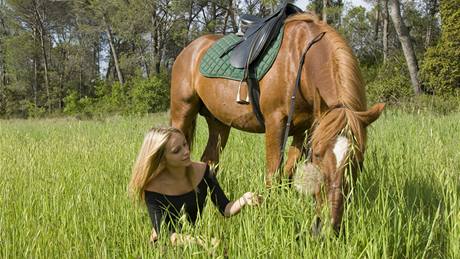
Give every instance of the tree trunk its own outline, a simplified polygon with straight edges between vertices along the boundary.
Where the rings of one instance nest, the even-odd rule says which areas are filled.
[[[433,25],[438,8],[438,4],[437,0],[429,0],[427,4],[428,6],[428,18],[427,16],[428,22],[427,31],[426,31],[424,47],[425,47],[426,50],[431,44],[432,38],[432,33]]]
[[[2,43],[0,40],[0,99],[3,104],[4,90],[4,89],[6,85],[6,73],[4,52],[3,49]],[[1,28],[0,34],[1,32],[0,38],[7,35],[7,33],[5,23],[3,17],[0,17],[0,30]],[[3,8],[4,4],[4,0],[0,0],[0,8]],[[1,106],[0,109],[2,108]]]
[[[43,57],[44,74],[45,84],[45,88],[47,96],[47,100],[48,112],[51,112],[52,107],[50,93],[48,69],[48,60],[45,43],[45,36],[44,19],[44,15],[40,14],[38,3],[36,0],[33,1],[35,19],[36,19],[38,25],[37,28],[39,34],[40,40],[41,49]]]
[[[92,45],[92,68],[91,79],[93,79],[93,77],[99,79],[101,75],[100,73],[99,58],[99,46],[100,42],[95,40],[91,43]],[[99,37],[98,38],[99,40]],[[83,64],[82,65],[83,67]]]
[[[4,100],[2,98],[3,94],[3,90],[6,84],[6,75],[5,70],[6,72],[5,65],[5,58],[4,56],[2,42],[0,41],[0,100]],[[1,16],[0,17],[0,40],[1,40],[3,36],[6,36],[6,29],[5,22]],[[0,0],[0,7],[2,10],[4,5],[3,0],[2,0]]]
[[[230,0],[229,10],[230,16],[233,32],[233,33],[237,33],[238,29],[238,27],[235,16],[235,10],[237,10],[236,2],[232,0],[231,2]]]
[[[383,29],[382,33],[383,53],[383,62],[386,63],[388,59],[388,38],[389,26],[388,28],[389,22],[388,4],[388,0],[384,0],[382,16],[383,16]]]
[[[123,76],[119,66],[118,58],[116,49],[114,45],[113,38],[113,36],[111,28],[105,17],[106,16],[103,17],[106,28],[106,32],[108,37],[110,47],[113,58],[114,64],[118,78],[119,81],[122,86],[123,86],[124,82],[123,80]]]
[[[159,28],[155,27],[151,34],[152,48],[152,59],[153,69],[156,75],[160,73],[159,69],[160,65],[159,37],[158,29]]]
[[[79,76],[78,93],[79,98],[80,100],[83,96],[83,64],[83,58],[81,54],[80,53],[79,62],[80,62],[79,67]]]
[[[322,3],[323,3],[322,14],[322,19],[324,23],[327,23],[327,5],[328,1],[327,0],[323,0]]]
[[[152,68],[155,74],[159,74],[161,72],[159,71],[160,65],[160,56],[158,43],[159,39],[158,33],[159,35],[159,24],[156,12],[157,12],[157,8],[155,4],[153,6],[151,18],[152,27],[151,34],[151,41],[152,61]]]
[[[418,66],[416,57],[411,40],[409,34],[408,30],[402,19],[400,11],[400,5],[399,0],[390,0],[391,8],[390,14],[396,31],[398,35],[399,40],[401,43],[406,61],[408,68],[414,93],[417,95],[421,93],[420,83],[418,77]]]
[[[381,11],[380,0],[377,0],[376,5],[375,25],[374,28],[374,40],[376,41],[378,40],[378,36],[380,24],[380,15]]]
[[[215,2],[211,2],[211,9],[210,22],[212,27],[211,28],[210,32],[213,34],[217,33],[216,32],[217,22],[217,7]]]
[[[4,60],[3,55],[0,49],[0,95],[3,94],[4,88],[6,85],[6,80]],[[1,43],[0,41],[0,45],[1,47]],[[1,96],[0,96],[0,100],[1,98]]]
[[[48,60],[45,45],[43,31],[41,31],[39,32],[40,36],[40,39],[41,47],[43,58],[44,71],[45,87],[47,95],[47,97],[48,111],[51,112],[52,107],[50,93],[48,69]]]
[[[228,22],[229,15],[232,2],[230,1],[229,9],[227,9],[226,14],[224,20],[224,22],[222,32],[223,35],[226,35],[226,30]]]
[[[33,57],[33,62],[34,72],[32,86],[33,93],[34,103],[37,108],[38,105],[38,93],[37,89],[38,83],[38,58],[36,54],[34,54]],[[34,28],[33,31],[34,44],[36,44],[36,31]]]

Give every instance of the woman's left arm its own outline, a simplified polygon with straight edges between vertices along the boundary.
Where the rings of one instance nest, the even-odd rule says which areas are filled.
[[[215,176],[208,169],[205,175],[205,179],[207,184],[211,191],[211,199],[218,208],[222,215],[226,217],[230,217],[238,213],[244,206],[249,205],[257,205],[262,201],[261,196],[253,194],[251,191],[246,193],[238,199],[234,201],[229,201],[219,184]]]
[[[237,200],[230,202],[229,202],[225,208],[224,216],[226,217],[230,217],[239,213],[242,208],[247,205],[254,206],[260,204],[261,200],[262,200],[261,196],[255,194],[251,192],[247,192]]]

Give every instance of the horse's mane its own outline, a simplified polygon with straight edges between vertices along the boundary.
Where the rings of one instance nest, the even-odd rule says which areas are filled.
[[[340,132],[345,128],[351,131],[352,135],[359,149],[363,152],[366,139],[366,133],[361,123],[353,111],[365,111],[367,108],[364,85],[357,61],[351,49],[340,34],[327,24],[319,20],[316,14],[307,12],[289,17],[285,22],[302,21],[318,26],[320,31],[327,32],[322,40],[326,40],[330,42],[332,57],[332,61],[336,84],[334,84],[337,88],[339,107],[332,107],[319,118],[317,118],[317,124],[312,137],[313,145],[317,142],[321,142],[325,143],[343,132]],[[325,116],[333,112],[335,116]]]
[[[314,127],[312,134],[312,146],[323,145],[327,145],[327,143],[339,135],[343,135],[349,139],[353,148],[357,151],[356,154],[360,160],[362,159],[361,155],[364,153],[366,140],[366,132],[358,118],[353,111],[344,107],[339,108],[330,109],[330,110],[321,116],[322,117],[315,122],[316,127]]]

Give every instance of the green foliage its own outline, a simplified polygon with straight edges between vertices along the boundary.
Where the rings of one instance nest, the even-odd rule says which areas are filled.
[[[95,90],[95,97],[89,97],[87,96],[80,98],[76,91],[71,91],[64,99],[65,106],[64,113],[68,115],[81,115],[88,116],[95,115],[118,114],[141,114],[165,111],[169,108],[169,82],[166,74],[161,74],[147,79],[137,76],[127,82],[123,86],[117,82],[111,85],[101,80],[96,81],[93,87]]]
[[[427,114],[446,115],[460,111],[460,91],[456,91],[456,93],[449,95],[442,95],[444,96],[437,95],[433,95],[423,94],[413,97],[401,102],[398,106],[404,111],[411,113],[420,113]]]
[[[46,108],[44,107],[39,107],[32,102],[28,101],[26,101],[27,113],[28,117],[35,118],[40,118],[44,117],[47,113]]]
[[[349,10],[343,18],[342,25],[337,29],[345,38],[360,62],[363,64],[375,64],[378,59],[379,61],[382,54],[378,41],[374,38],[372,21],[371,20],[370,14],[364,7],[360,6],[358,7],[354,7]]]
[[[132,88],[130,92],[131,102],[131,106],[130,113],[148,113],[163,111],[167,110],[169,106],[169,86],[167,78],[167,75],[161,74],[158,76],[152,77],[148,79],[136,78],[131,82]]]
[[[420,76],[426,90],[432,91],[437,94],[442,94],[446,95],[452,94],[453,91],[460,88],[460,45],[454,47],[449,44],[441,43],[428,49],[425,54],[425,57],[421,65]]]
[[[383,102],[391,104],[397,104],[402,100],[407,98],[413,96],[413,92],[409,77],[409,73],[403,55],[392,57],[386,64],[382,64],[377,70],[375,78],[367,84],[367,94],[369,102],[373,103],[376,102]]]
[[[430,48],[426,51],[424,59],[421,66],[420,75],[425,88],[437,94],[451,94],[460,88],[460,24],[458,20],[460,17],[460,1],[455,0],[440,1],[440,9],[442,24],[441,33],[441,38],[437,45]]]
[[[65,108],[63,110],[65,114],[76,114],[81,112],[82,110],[82,106],[78,97],[78,93],[75,91],[71,91],[64,99]]]

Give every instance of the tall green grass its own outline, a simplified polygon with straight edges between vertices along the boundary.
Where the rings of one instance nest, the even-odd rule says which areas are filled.
[[[202,237],[208,241],[214,236],[222,241],[216,249],[194,245],[171,247],[166,237],[152,247],[148,242],[151,226],[146,209],[142,206],[135,207],[128,198],[126,190],[131,168],[145,132],[154,125],[167,124],[168,119],[164,114],[142,117],[114,117],[97,121],[81,121],[69,119],[0,121],[0,258],[185,258],[189,257],[276,258],[460,258],[460,215],[459,204],[460,182],[460,114],[438,117],[431,115],[413,115],[388,110],[369,130],[369,138],[364,171],[359,177],[344,216],[344,232],[337,238],[326,233],[322,238],[314,238],[308,233],[314,214],[313,199],[305,197],[283,184],[267,191],[264,186],[265,163],[264,136],[232,130],[229,142],[222,156],[218,178],[229,197],[233,199],[247,191],[257,191],[266,199],[260,207],[247,207],[237,216],[227,219],[223,218],[209,201],[204,213],[195,227],[186,227],[184,231],[189,234]],[[198,160],[207,141],[207,131],[204,120],[199,120],[196,143],[192,156]]]

